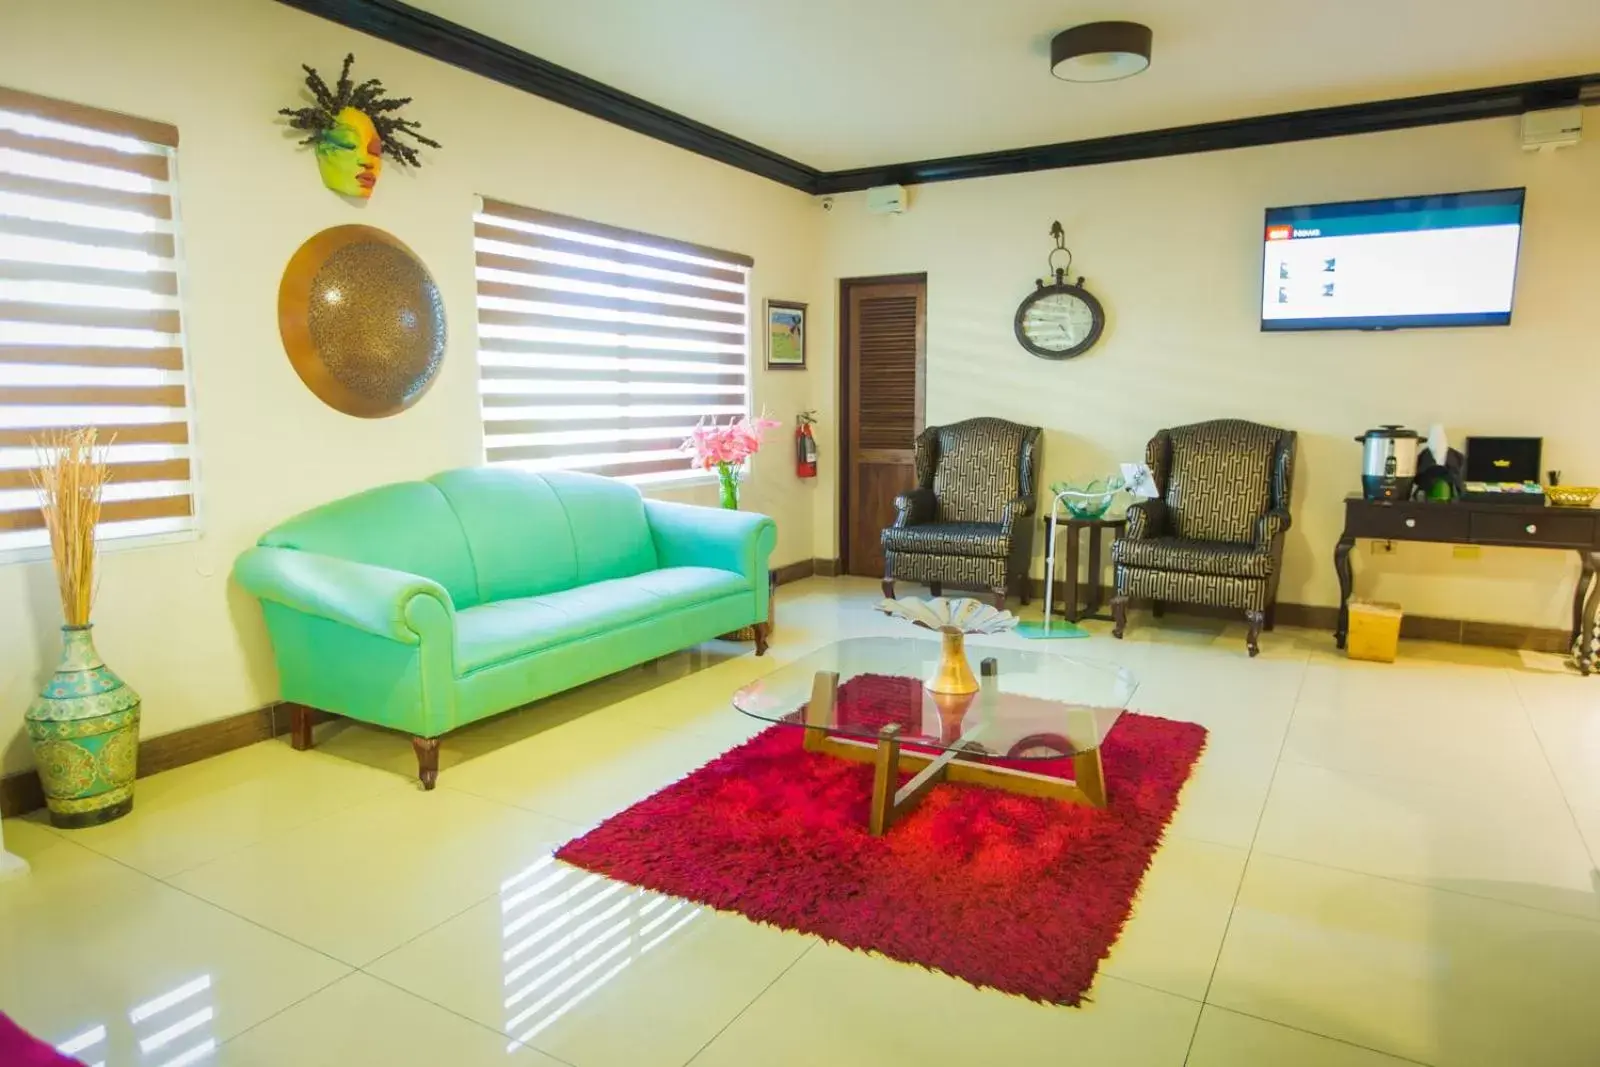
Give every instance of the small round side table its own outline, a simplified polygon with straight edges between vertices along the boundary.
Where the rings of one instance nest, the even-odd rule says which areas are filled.
[[[1126,525],[1125,517],[1093,519],[1063,517],[1058,522],[1058,539],[1065,539],[1065,581],[1059,611],[1068,621],[1075,622],[1085,619],[1111,621],[1111,615],[1097,613],[1105,595],[1101,579],[1101,545],[1103,531],[1111,530],[1114,539],[1120,536]],[[1079,566],[1080,533],[1088,532],[1088,571],[1085,594],[1080,597]],[[1048,535],[1050,516],[1046,513],[1042,519]],[[1055,576],[1051,573],[1046,579],[1054,582]]]

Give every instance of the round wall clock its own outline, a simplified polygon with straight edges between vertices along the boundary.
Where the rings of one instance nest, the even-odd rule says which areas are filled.
[[[1098,299],[1084,288],[1081,275],[1074,283],[1067,280],[1067,272],[1071,264],[1071,255],[1064,245],[1063,232],[1058,221],[1050,230],[1058,243],[1050,257],[1059,252],[1067,252],[1067,266],[1053,269],[1053,280],[1039,279],[1035,291],[1022,299],[1015,316],[1014,327],[1017,340],[1030,353],[1045,359],[1068,359],[1082,354],[1098,341],[1104,329],[1105,313]]]

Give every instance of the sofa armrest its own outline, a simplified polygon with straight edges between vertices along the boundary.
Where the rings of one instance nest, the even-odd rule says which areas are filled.
[[[241,587],[262,600],[277,603],[307,615],[323,618],[396,642],[415,645],[442,628],[437,636],[453,642],[454,605],[447,591],[435,581],[417,575],[310,552],[274,547],[254,547],[239,557],[232,573]]]
[[[894,528],[903,528],[932,522],[937,512],[936,498],[932,490],[924,488],[916,488],[896,497],[894,503],[897,513]]]
[[[1290,527],[1292,521],[1289,512],[1285,509],[1273,509],[1263,514],[1255,522],[1255,543],[1262,548],[1268,547]]]
[[[1167,530],[1168,519],[1166,507],[1161,499],[1148,499],[1129,506],[1126,514],[1127,524],[1124,536],[1134,540],[1151,539],[1164,536]]]
[[[645,510],[661,566],[697,566],[715,568],[741,574],[765,596],[768,560],[776,545],[776,525],[770,517],[757,513],[646,499]]]

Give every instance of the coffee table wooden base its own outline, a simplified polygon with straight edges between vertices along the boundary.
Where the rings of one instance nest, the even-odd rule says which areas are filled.
[[[949,781],[1104,808],[1107,802],[1101,758],[1098,749],[1073,756],[1075,782],[994,765],[969,761],[956,749],[934,755],[901,751],[899,725],[884,725],[875,743],[828,735],[823,725],[832,721],[839,676],[830,672],[818,672],[814,684],[812,698],[807,708],[803,744],[806,750],[875,765],[869,831],[879,837],[914,808],[935,784]],[[901,768],[918,771],[908,783],[897,788]]]

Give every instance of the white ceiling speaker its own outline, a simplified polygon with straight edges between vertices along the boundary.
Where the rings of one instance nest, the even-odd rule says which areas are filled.
[[[1143,72],[1150,64],[1153,34],[1149,27],[1133,22],[1107,21],[1079,25],[1057,34],[1051,44],[1052,74],[1058,79],[1076,82],[1098,82],[1122,79]]]

